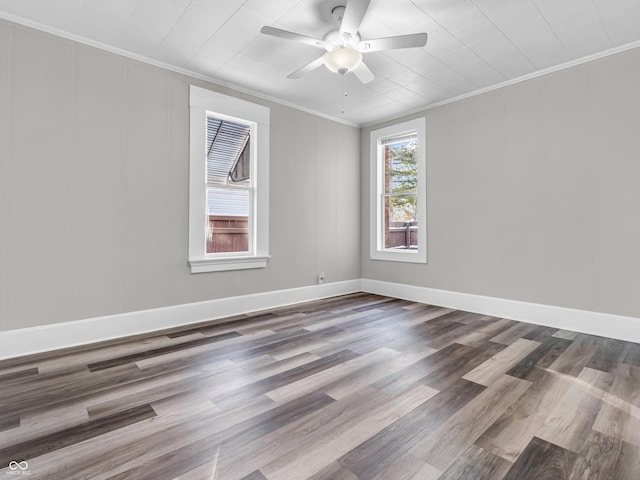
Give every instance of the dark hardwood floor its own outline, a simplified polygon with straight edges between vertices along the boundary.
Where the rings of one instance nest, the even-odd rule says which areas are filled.
[[[0,362],[0,478],[60,479],[247,480],[460,480],[553,480],[640,479],[640,345],[366,294],[355,294],[113,342]]]

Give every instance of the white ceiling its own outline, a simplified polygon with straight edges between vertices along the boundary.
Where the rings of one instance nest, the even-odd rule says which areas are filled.
[[[298,80],[286,79],[288,74],[324,53],[314,47],[260,34],[264,24],[319,38],[336,27],[330,16],[331,7],[344,4],[342,0],[0,0],[0,16],[29,25],[97,42],[248,90],[361,125],[376,122],[583,58],[640,41],[640,0],[372,0],[360,29],[361,36],[366,39],[427,31],[430,39],[424,48],[365,53],[365,61],[378,78],[365,87],[351,74],[341,77],[321,67]]]

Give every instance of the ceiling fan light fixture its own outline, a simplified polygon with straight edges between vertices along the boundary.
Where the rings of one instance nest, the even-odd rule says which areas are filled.
[[[324,54],[323,59],[324,65],[331,71],[343,75],[352,70],[362,61],[362,55],[359,51],[352,47],[346,46],[341,46]]]

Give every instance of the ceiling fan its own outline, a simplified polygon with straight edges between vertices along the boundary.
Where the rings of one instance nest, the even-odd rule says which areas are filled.
[[[375,79],[375,75],[362,60],[362,53],[386,50],[419,47],[426,45],[427,39],[427,33],[420,33],[367,40],[363,40],[359,33],[360,25],[369,6],[371,0],[349,0],[345,6],[337,6],[332,9],[332,14],[339,24],[339,29],[328,32],[322,40],[273,27],[263,26],[260,33],[304,43],[327,51],[322,56],[290,74],[288,78],[296,79],[324,64],[330,70],[341,75],[353,72],[360,81],[365,84]]]

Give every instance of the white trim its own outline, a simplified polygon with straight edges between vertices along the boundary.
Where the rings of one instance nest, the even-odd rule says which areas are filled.
[[[4,359],[82,345],[182,326],[210,320],[221,319],[226,317],[352,293],[360,291],[360,279],[346,281],[231,297],[201,302],[99,317],[36,327],[0,332],[0,359]]]
[[[428,304],[510,319],[518,321],[605,337],[640,343],[640,318],[631,317],[541,304],[470,294],[367,279],[362,279],[362,291]]]
[[[426,177],[426,122],[424,116],[415,119],[385,127],[371,132],[370,137],[370,259],[375,260],[392,261],[414,263],[427,263],[427,256]],[[417,195],[418,203],[417,208],[418,248],[412,251],[383,249],[384,237],[384,229],[382,224],[383,206],[381,199],[384,180],[384,157],[380,141],[387,138],[407,134],[412,134],[417,133],[416,159],[418,184],[417,189]]]
[[[268,256],[261,257],[257,256],[245,257],[229,257],[211,258],[200,260],[190,260],[191,273],[197,273],[221,271],[262,268],[266,267],[270,257]]]
[[[262,268],[266,267],[269,256],[269,172],[270,108],[216,92],[191,85],[189,98],[190,116],[189,191],[189,263],[192,274],[217,271]],[[251,126],[251,195],[249,223],[249,252],[237,255],[206,254],[206,234],[207,230],[206,167],[205,137],[207,116],[211,114]]]

